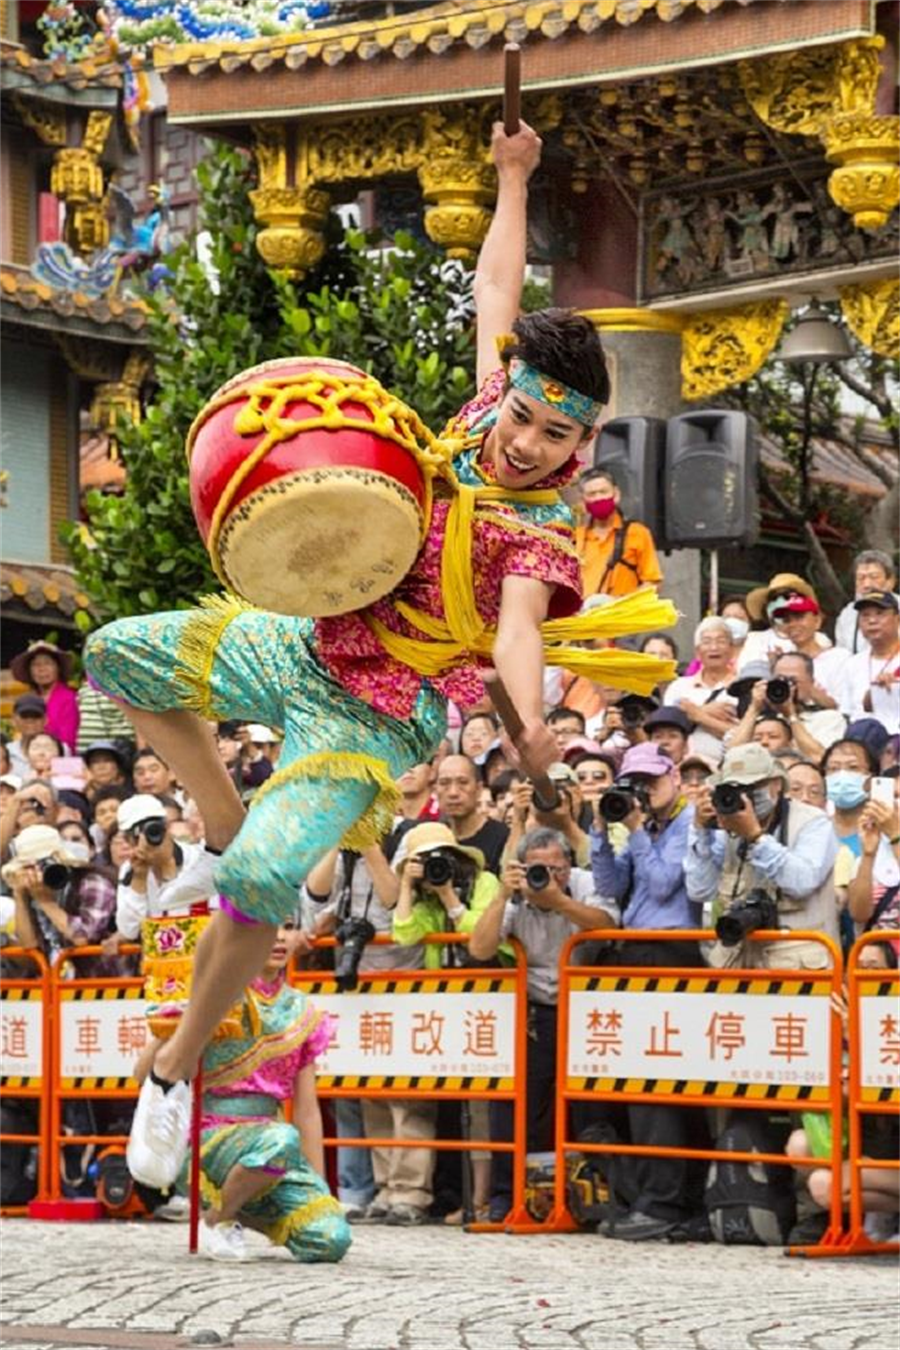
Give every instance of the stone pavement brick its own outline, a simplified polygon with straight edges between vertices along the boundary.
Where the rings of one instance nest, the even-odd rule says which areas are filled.
[[[807,1261],[786,1258],[777,1250],[619,1243],[584,1234],[564,1237],[470,1235],[438,1226],[423,1229],[357,1228],[349,1255],[338,1267],[298,1265],[253,1233],[247,1236],[253,1259],[238,1268],[188,1258],[186,1227],[148,1223],[42,1224],[15,1219],[2,1221],[4,1350],[85,1350],[74,1342],[95,1328],[94,1344],[105,1350],[102,1328],[158,1335],[160,1350],[181,1350],[197,1332],[212,1330],[241,1348],[265,1341],[308,1350],[748,1350],[883,1350],[890,1342],[889,1312],[896,1293],[895,1263],[888,1258]],[[36,1339],[21,1339],[31,1325]],[[47,1342],[44,1328],[59,1328]]]

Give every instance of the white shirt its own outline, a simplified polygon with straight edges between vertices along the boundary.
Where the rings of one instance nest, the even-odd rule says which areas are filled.
[[[835,625],[835,644],[846,649],[853,654],[869,651],[870,643],[858,630],[859,613],[854,606],[854,602],[849,602],[840,612]],[[895,597],[900,605],[900,595],[895,593]]]
[[[135,940],[140,936],[141,924],[145,918],[158,916],[167,913],[183,915],[189,913],[190,905],[175,905],[170,908],[166,898],[178,877],[160,883],[151,869],[147,873],[145,894],[139,894],[124,880],[131,877],[131,866],[127,864],[121,869],[116,898],[116,929],[126,939]],[[203,845],[179,842],[175,846],[182,856],[178,874],[185,868],[192,865],[203,851]]]
[[[841,707],[850,721],[869,716],[877,718],[891,735],[900,733],[900,652],[886,660],[866,651],[850,657],[846,662],[844,689]],[[882,673],[892,673],[893,682],[889,689],[871,682]],[[872,706],[868,710],[864,704],[867,695]]]
[[[850,658],[844,648],[830,647],[819,652],[813,659],[815,682],[823,689],[840,705],[843,695],[846,677],[847,664]]]
[[[581,931],[581,927],[556,911],[542,910],[524,900],[518,903],[509,900],[505,906],[501,929],[501,941],[513,937],[520,941],[526,952],[528,964],[527,975],[528,996],[530,1000],[545,1005],[556,1006],[558,998],[558,962],[563,943],[573,934]],[[572,867],[567,889],[573,899],[598,911],[597,928],[621,926],[621,916],[616,900],[597,896],[591,870]]]
[[[730,676],[713,686],[704,685],[699,671],[693,675],[676,678],[666,689],[664,699],[666,705],[679,706],[681,699],[686,699],[698,705],[716,704],[736,708],[736,700],[724,692],[734,677]],[[703,727],[697,727],[687,740],[688,753],[702,755],[717,765],[721,762],[725,751],[722,737]]]

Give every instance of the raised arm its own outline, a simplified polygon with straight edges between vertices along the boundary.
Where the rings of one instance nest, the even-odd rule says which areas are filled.
[[[519,312],[526,260],[527,182],[540,159],[542,141],[526,123],[520,122],[516,135],[506,136],[502,122],[494,123],[492,138],[492,157],[498,173],[498,194],[494,216],[479,254],[474,282],[477,323],[477,379],[479,387],[485,378],[498,367],[497,338],[509,331]]]

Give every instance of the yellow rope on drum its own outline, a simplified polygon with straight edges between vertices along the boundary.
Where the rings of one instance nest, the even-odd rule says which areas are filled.
[[[450,446],[439,442],[412,409],[386,391],[373,377],[352,372],[346,376],[318,369],[306,376],[296,372],[263,374],[251,383],[230,382],[205,406],[190,428],[185,446],[189,463],[197,436],[205,421],[221,408],[240,402],[234,421],[234,431],[242,437],[265,433],[257,446],[239,464],[224,487],[212,517],[207,546],[215,573],[225,586],[230,583],[219,562],[218,549],[220,533],[242,484],[276,445],[306,431],[355,429],[393,442],[414,456],[424,476],[425,500],[420,527],[420,545],[424,540],[430,524],[433,496],[433,479],[439,474],[455,481],[450,461]],[[317,415],[297,419],[284,415],[288,405],[302,401],[318,409]],[[371,419],[344,412],[344,404],[363,405],[371,414]]]

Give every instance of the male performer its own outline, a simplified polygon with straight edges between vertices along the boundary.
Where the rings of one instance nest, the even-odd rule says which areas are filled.
[[[295,907],[298,885],[316,861],[337,844],[361,849],[391,828],[396,778],[408,767],[428,759],[445,730],[445,699],[469,707],[483,694],[474,651],[488,652],[525,724],[517,749],[533,773],[545,770],[557,756],[555,741],[542,721],[543,623],[549,617],[574,615],[581,598],[570,513],[554,490],[577,473],[577,452],[591,432],[610,390],[599,339],[588,321],[555,309],[516,319],[525,264],[527,182],[540,157],[541,141],[525,123],[510,137],[496,124],[492,150],[498,173],[498,205],[476,269],[479,394],[450,427],[460,444],[453,466],[459,482],[455,499],[436,496],[428,534],[411,572],[395,594],[361,612],[313,621],[254,611],[231,599],[189,611],[119,621],[95,633],[86,650],[87,667],[96,685],[125,704],[138,730],[170,764],[204,816],[208,853],[206,878],[184,875],[185,899],[206,892],[211,872],[222,902],[197,951],[190,1006],[143,1084],[127,1155],[136,1178],[163,1189],[173,1182],[183,1158],[189,1113],[189,1083],[212,1030],[242,989],[257,975],[271,949],[277,925]],[[206,718],[260,721],[285,729],[280,768],[258,792],[248,817],[221,762]],[[645,662],[650,683],[670,673],[665,662],[614,652],[613,660]],[[654,614],[634,621],[631,631],[670,622],[652,595],[641,599]],[[497,370],[497,340],[512,329],[501,354],[507,370]],[[466,506],[468,537],[459,525],[461,506]]]

